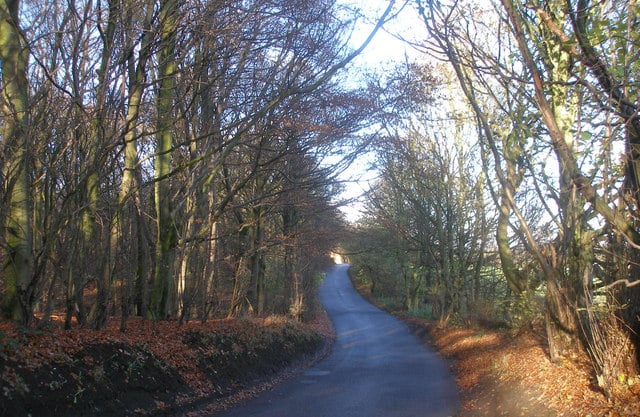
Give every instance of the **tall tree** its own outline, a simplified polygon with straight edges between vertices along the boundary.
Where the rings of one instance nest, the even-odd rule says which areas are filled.
[[[23,34],[20,27],[20,0],[3,0],[0,4],[0,57],[2,73],[2,112],[4,117],[2,175],[4,192],[3,233],[4,254],[3,271],[5,287],[2,302],[2,314],[28,326],[32,320],[32,309],[37,296],[36,278],[34,274],[31,183],[32,161],[29,127],[29,104],[27,70],[29,51]]]
[[[634,218],[634,153],[633,136],[610,124],[613,112],[620,116],[625,126],[633,126],[632,103],[623,86],[635,76],[628,65],[635,60],[623,52],[634,48],[634,43],[628,33],[628,7],[598,6],[583,2],[571,3],[550,1],[524,2],[504,0],[499,3],[479,5],[473,14],[469,6],[456,2],[416,2],[432,40],[425,49],[451,62],[466,99],[473,107],[484,149],[483,156],[492,155],[493,161],[484,158],[485,169],[492,167],[501,188],[492,192],[500,211],[497,236],[504,273],[513,290],[525,294],[528,289],[540,285],[546,292],[546,308],[551,356],[555,359],[581,339],[589,345],[591,321],[596,316],[581,314],[593,310],[593,293],[636,282],[631,269],[624,272],[605,253],[612,253],[633,265],[639,236]],[[542,274],[528,274],[526,265],[513,262],[509,227]],[[615,141],[626,144],[625,173],[622,177],[610,163]],[[532,196],[547,215],[536,220],[524,213],[524,196]],[[610,63],[625,62],[626,67],[611,71],[602,51],[610,51],[614,44],[617,52]],[[604,27],[614,29],[619,36],[608,37],[599,31]],[[556,166],[552,170],[545,162],[555,158]],[[624,74],[624,84],[611,74]],[[611,311],[608,318],[627,315]],[[625,300],[636,299],[627,290]],[[626,309],[636,312],[635,301]],[[618,240],[603,237],[614,233]],[[619,304],[613,297],[611,308]],[[604,374],[614,375],[611,367]]]
[[[173,0],[162,0],[160,4],[159,14],[160,28],[160,43],[158,76],[159,80],[156,109],[158,117],[157,122],[155,165],[155,201],[157,229],[156,257],[154,285],[152,295],[152,310],[154,317],[162,319],[170,314],[169,307],[170,293],[173,282],[173,274],[177,238],[170,184],[170,174],[172,170],[173,124],[175,89],[175,78],[177,69],[176,52],[176,41],[179,19],[178,1]]]
[[[528,40],[525,21],[521,10],[516,3],[504,0],[503,5],[507,13],[526,66],[533,79],[536,103],[540,110],[556,152],[561,169],[560,173],[563,183],[570,182],[570,186],[601,216],[619,233],[636,247],[640,242],[640,235],[630,214],[634,209],[629,205],[630,213],[622,217],[598,192],[592,180],[584,174],[577,162],[573,142],[567,140],[565,119],[554,108],[558,87],[546,82],[532,52],[537,45]],[[599,82],[601,87],[606,91],[619,113],[631,127],[634,123],[634,116],[627,109],[628,102],[598,57],[586,36],[586,17],[588,13],[587,2],[578,2],[576,10],[566,8],[564,4],[560,13],[553,3],[547,8],[537,5],[533,7],[538,19],[535,25],[550,34],[549,43],[543,44],[548,52],[550,44],[558,54],[547,56],[545,62],[558,64],[557,57],[564,56],[564,68],[570,68],[572,57],[579,60]],[[582,248],[577,252],[572,250],[574,279],[580,280],[581,273],[584,278],[579,282],[583,286],[592,285],[589,279],[591,254],[585,246],[592,240],[590,236],[583,237],[579,231],[573,240],[572,248]],[[627,148],[627,183],[632,191],[635,186],[633,176],[635,160],[634,148],[635,136],[632,131],[624,137]],[[599,369],[605,390],[609,390],[612,378],[621,364],[609,363],[606,369]],[[573,21],[574,35],[581,50],[573,49],[575,43],[561,29],[567,20]],[[573,228],[578,226],[570,216],[564,223]],[[630,283],[627,276],[617,282]],[[630,310],[637,311],[634,301]],[[574,204],[581,206],[579,199]],[[631,368],[636,369],[637,363]]]

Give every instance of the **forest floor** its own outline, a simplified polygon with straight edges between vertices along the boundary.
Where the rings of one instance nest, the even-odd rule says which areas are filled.
[[[558,363],[551,362],[546,351],[546,344],[541,334],[532,330],[518,334],[503,330],[492,330],[478,326],[452,327],[439,327],[435,321],[408,317],[402,317],[423,342],[435,348],[448,360],[455,375],[461,393],[462,409],[457,417],[550,417],[554,416],[569,417],[607,417],[640,416],[640,380],[636,379],[636,383],[621,390],[619,396],[613,399],[607,399],[598,387],[588,358],[581,355],[563,359]]]
[[[0,417],[46,416],[171,416],[180,415],[192,417],[207,415],[254,395],[325,356],[331,346],[332,330],[329,319],[322,312],[314,322],[303,325],[282,317],[260,319],[212,320],[206,323],[192,322],[180,325],[171,321],[155,322],[129,319],[126,333],[119,332],[119,323],[115,320],[99,331],[79,328],[65,331],[55,320],[47,329],[21,330],[9,323],[0,323]]]

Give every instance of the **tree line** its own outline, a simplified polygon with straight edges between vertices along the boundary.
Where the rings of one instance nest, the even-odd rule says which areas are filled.
[[[370,39],[357,49],[348,44],[356,13],[331,0],[266,1],[89,0],[24,2],[8,0],[0,2],[0,48],[2,103],[0,143],[1,301],[2,316],[27,326],[47,323],[54,312],[63,312],[65,327],[82,326],[103,327],[110,316],[120,316],[123,331],[129,316],[185,320],[244,314],[286,313],[300,318],[313,307],[313,290],[326,263],[340,219],[334,197],[341,186],[336,176],[366,140],[356,134],[366,119],[367,98],[360,90],[343,87],[337,76]]]
[[[483,317],[517,327],[539,322],[546,333],[551,359],[556,360],[582,345],[590,356],[600,387],[610,395],[616,383],[638,373],[640,291],[638,201],[638,69],[637,4],[630,1],[527,1],[505,0],[485,2],[419,1],[412,2],[412,12],[423,30],[411,43],[427,60],[407,64],[369,83],[382,97],[378,104],[387,110],[378,122],[383,135],[376,163],[381,176],[366,198],[367,212],[355,229],[355,239],[345,246],[354,265],[354,274],[376,292],[402,300],[405,308],[429,313],[444,321]]]
[[[331,0],[251,1],[102,0],[32,1],[0,0],[1,125],[0,148],[1,292],[0,309],[4,317],[26,325],[45,324],[60,310],[66,325],[103,327],[109,317],[118,316],[125,331],[128,316],[184,320],[277,312],[302,317],[313,307],[313,291],[340,223],[334,198],[340,186],[337,175],[360,152],[375,148],[380,179],[367,195],[365,214],[345,244],[356,277],[369,283],[375,293],[397,296],[412,311],[426,310],[443,321],[481,316],[516,326],[542,322],[554,361],[581,345],[590,354],[600,386],[609,393],[618,379],[638,372],[640,293],[638,259],[639,152],[637,4],[630,1],[409,1],[401,9],[418,19],[419,36],[408,41],[428,59],[370,76],[365,87],[345,87],[339,75],[371,38],[355,51],[348,41],[357,13]],[[392,16],[394,1],[390,1],[376,28]]]

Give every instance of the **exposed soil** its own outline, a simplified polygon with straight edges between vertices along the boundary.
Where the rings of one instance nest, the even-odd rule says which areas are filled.
[[[262,319],[223,320],[179,325],[174,322],[157,322],[130,320],[126,334],[119,332],[116,322],[99,331],[84,329],[64,331],[56,326],[46,330],[20,330],[7,323],[0,324],[0,416],[113,416],[136,415],[197,415],[211,412],[252,395],[294,372],[299,367],[317,360],[326,352],[331,335],[328,318],[322,315],[314,323],[303,325],[278,317]]]

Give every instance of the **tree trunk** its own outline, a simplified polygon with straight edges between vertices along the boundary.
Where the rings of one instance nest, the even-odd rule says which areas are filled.
[[[19,25],[20,0],[0,0],[0,56],[2,80],[2,111],[4,118],[4,130],[2,134],[4,143],[4,162],[2,173],[8,185],[5,198],[8,203],[5,214],[3,235],[5,248],[3,271],[4,279],[4,290],[1,307],[3,316],[14,320],[24,325],[29,325],[32,320],[33,304],[35,295],[36,279],[34,275],[32,208],[30,190],[30,155],[28,105],[28,84],[26,76],[28,53]]]
[[[300,315],[294,310],[300,306],[296,304],[301,301],[299,297],[299,288],[296,269],[296,253],[295,234],[298,223],[298,216],[297,209],[292,205],[284,207],[282,215],[283,223],[284,251],[284,269],[283,273],[285,281],[285,285],[286,293],[289,299],[288,312],[294,316]]]
[[[155,199],[157,222],[156,264],[152,301],[153,315],[155,319],[166,319],[170,313],[170,302],[177,236],[171,193],[170,176],[172,167],[171,154],[173,145],[172,130],[173,122],[173,102],[175,94],[175,77],[177,66],[175,54],[178,17],[178,5],[176,0],[163,0],[160,5],[161,47],[158,57],[159,65],[158,73],[159,85],[157,96],[157,143],[155,159]]]
[[[513,259],[513,255],[509,243],[509,230],[510,204],[504,196],[501,200],[499,209],[496,232],[497,245],[503,273],[510,289],[516,297],[520,297],[527,289],[527,277],[516,265]]]
[[[261,315],[264,311],[265,301],[264,284],[265,266],[263,249],[264,239],[264,215],[262,207],[253,208],[253,220],[254,224],[252,228],[252,235],[251,274],[249,289],[247,295],[249,302],[253,307],[254,311],[257,315]]]
[[[217,304],[215,296],[215,286],[218,275],[219,256],[218,237],[218,224],[214,217],[212,212],[217,200],[217,189],[214,181],[208,193],[208,213],[207,222],[210,226],[206,248],[206,260],[205,267],[203,271],[203,278],[201,281],[200,300],[200,308],[199,317],[201,322],[205,322],[208,318],[213,308]]]
[[[141,317],[145,317],[149,311],[149,289],[152,257],[150,248],[152,240],[148,224],[141,205],[139,187],[134,194],[136,205],[137,238],[138,249],[137,256],[137,269],[135,275],[134,292],[132,301],[135,306],[135,314]],[[136,172],[138,177],[137,184],[141,184],[140,172],[139,168]]]

